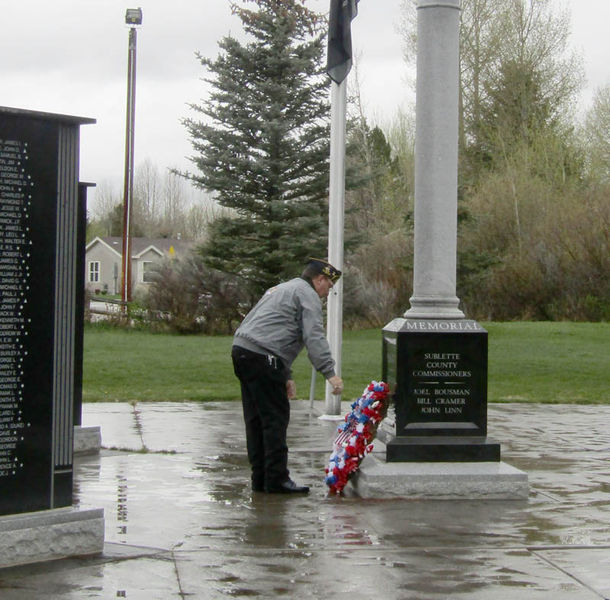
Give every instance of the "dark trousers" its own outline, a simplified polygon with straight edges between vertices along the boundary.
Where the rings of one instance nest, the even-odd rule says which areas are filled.
[[[290,478],[287,466],[288,450],[286,438],[290,415],[290,406],[286,391],[287,372],[280,360],[234,346],[232,350],[232,357],[235,373],[240,381],[246,434],[248,458],[252,469],[252,485],[255,490],[276,487]]]

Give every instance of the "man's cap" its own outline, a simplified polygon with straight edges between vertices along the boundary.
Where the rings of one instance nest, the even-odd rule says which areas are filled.
[[[328,277],[333,283],[333,284],[337,282],[343,273],[328,262],[324,260],[311,257],[307,261],[307,266],[312,268],[317,274],[322,274]]]

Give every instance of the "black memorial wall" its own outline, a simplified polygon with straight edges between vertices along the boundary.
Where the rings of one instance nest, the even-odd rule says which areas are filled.
[[[82,293],[82,262],[78,255],[85,250],[77,246],[77,233],[84,218],[78,180],[79,126],[93,120],[12,109],[0,108],[0,514],[12,514],[70,505],[72,501],[72,458],[75,367],[80,361],[82,321],[76,319],[79,298]]]

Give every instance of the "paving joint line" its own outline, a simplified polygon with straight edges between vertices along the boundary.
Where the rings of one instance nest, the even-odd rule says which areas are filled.
[[[175,574],[178,587],[178,592],[181,599],[184,600],[187,596],[191,596],[192,594],[185,592],[183,587],[177,560],[175,548],[171,550],[171,555],[174,567]]]
[[[144,442],[143,433],[143,427],[141,419],[141,414],[137,407],[137,401],[132,403],[133,410],[133,414],[135,422],[135,428],[140,438],[142,446],[142,451],[149,451]]]
[[[532,551],[532,554],[545,562],[555,569],[565,574],[569,578],[576,582],[581,586],[587,589],[601,598],[607,600],[607,597],[585,582],[576,576],[571,573],[566,569],[558,565],[548,558],[536,551]]]

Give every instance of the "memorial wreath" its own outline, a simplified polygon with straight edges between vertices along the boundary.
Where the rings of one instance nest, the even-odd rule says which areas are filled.
[[[387,414],[389,387],[386,383],[373,381],[364,390],[362,396],[351,405],[351,412],[345,416],[345,422],[338,427],[339,434],[334,441],[325,480],[331,494],[337,494],[342,492],[350,477],[357,471],[364,456],[371,451],[378,426]]]

